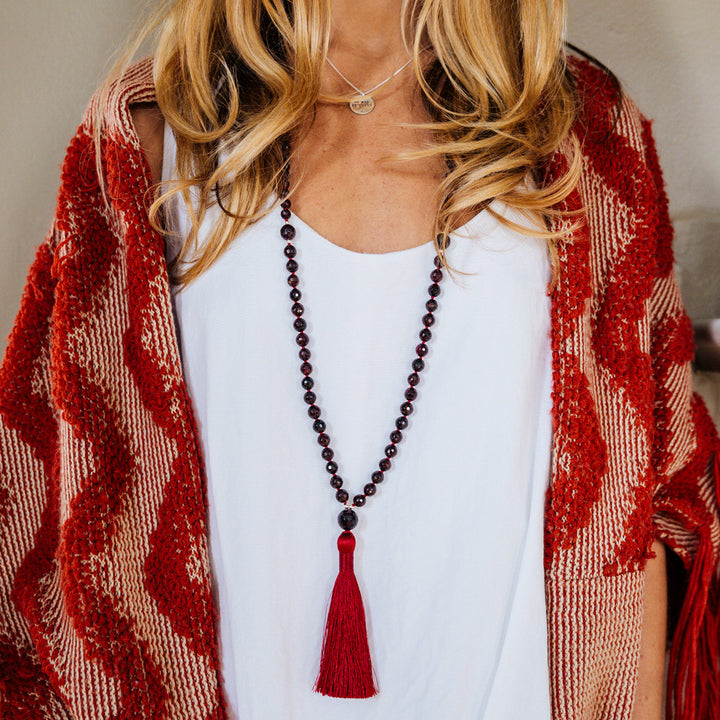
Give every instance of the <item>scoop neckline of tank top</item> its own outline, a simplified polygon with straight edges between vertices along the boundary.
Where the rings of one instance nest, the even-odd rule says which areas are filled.
[[[321,234],[294,212],[290,222],[300,227],[303,233],[310,237],[316,242],[328,247],[334,252],[348,256],[364,258],[398,258],[426,252],[428,248],[434,248],[434,244],[431,240],[409,248],[384,252],[362,252],[346,248],[330,240]],[[491,215],[485,211],[481,211],[451,233],[452,238],[465,237],[469,229],[487,218],[492,219]]]

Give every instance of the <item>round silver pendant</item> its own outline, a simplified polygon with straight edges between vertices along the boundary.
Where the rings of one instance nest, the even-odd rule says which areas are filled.
[[[359,115],[365,115],[371,112],[375,106],[374,100],[368,95],[362,96],[349,101],[349,107],[354,114]]]

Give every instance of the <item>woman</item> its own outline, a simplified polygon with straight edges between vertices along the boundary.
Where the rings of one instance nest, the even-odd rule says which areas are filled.
[[[671,228],[649,125],[601,67],[567,55],[562,47],[563,3],[458,1],[186,2],[168,4],[155,57],[130,66],[99,91],[68,151],[54,226],[38,253],[1,372],[3,709],[9,717],[472,718],[659,718],[665,639],[664,545],[681,557],[689,576],[669,658],[668,718],[707,718],[718,711],[717,623],[718,509],[712,460],[719,444],[712,423],[688,384],[692,339],[672,274]],[[152,188],[163,180],[166,192],[152,203]]]

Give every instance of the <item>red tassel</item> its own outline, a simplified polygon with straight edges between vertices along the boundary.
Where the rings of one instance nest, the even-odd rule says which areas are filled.
[[[342,698],[368,698],[377,694],[368,644],[364,608],[360,591],[353,569],[353,554],[355,547],[355,538],[351,532],[345,531],[339,536],[337,544],[340,555],[340,568],[333,590],[325,631],[320,669],[314,690],[324,695]]]
[[[705,532],[700,538],[668,661],[668,691],[666,701],[666,717],[679,720],[706,720],[720,718],[720,587],[717,574],[717,562],[709,535]],[[716,451],[713,462],[716,485],[720,497],[720,451]]]

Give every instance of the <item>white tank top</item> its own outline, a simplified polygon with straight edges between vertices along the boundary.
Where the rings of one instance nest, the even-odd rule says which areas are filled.
[[[199,425],[208,479],[210,551],[219,612],[222,674],[231,717],[240,720],[505,720],[549,720],[550,711],[543,567],[543,507],[549,471],[551,428],[548,268],[544,241],[512,232],[483,212],[454,235],[447,255],[452,266],[471,275],[445,276],[413,415],[390,472],[359,514],[355,570],[365,603],[369,644],[380,694],[368,700],[336,699],[314,693],[328,604],[338,567],[338,504],[303,398],[278,208],[241,234],[201,277],[174,295],[185,373]],[[424,311],[435,248],[430,244],[387,254],[362,254],[333,245],[293,214],[296,247],[318,399],[349,496],[361,492],[382,455],[401,405]],[[173,173],[175,142],[166,126],[163,179]],[[187,218],[178,201],[171,208],[181,238],[187,230]],[[212,207],[200,231],[201,243],[219,210]],[[178,238],[170,239],[170,253],[177,252]]]

